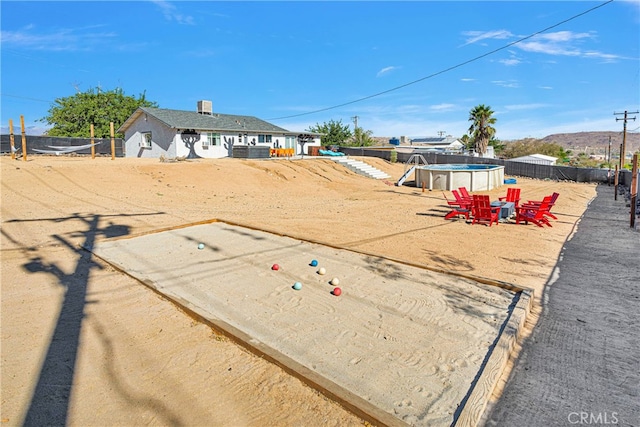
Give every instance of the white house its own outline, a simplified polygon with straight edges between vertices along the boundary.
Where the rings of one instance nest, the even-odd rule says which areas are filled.
[[[400,145],[396,148],[397,151],[406,152],[428,151],[437,152],[460,152],[464,146],[462,142],[450,135],[443,137],[432,137],[414,138],[409,140],[409,144],[407,145],[406,141],[401,141]]]
[[[508,160],[513,161],[528,163],[547,165],[555,165],[557,160],[556,157],[549,156],[541,154],[533,154],[514,158]]]
[[[320,134],[307,132],[292,132],[252,116],[233,115],[213,113],[210,101],[199,101],[197,111],[188,111],[143,107],[139,107],[118,129],[118,133],[124,133],[125,157],[145,157],[158,158],[162,155],[169,158],[183,157],[190,158],[212,158],[233,157],[233,146],[252,146],[289,149],[291,154],[298,155],[308,154],[308,146],[320,146]]]
[[[400,137],[400,145],[396,146],[396,151],[403,153],[417,153],[424,152],[447,153],[460,153],[464,147],[464,144],[458,139],[450,135],[445,136],[437,136],[422,138],[414,138],[410,139],[405,137]]]
[[[417,138],[411,139],[410,144],[415,147],[433,148],[442,151],[457,151],[461,150],[465,146],[462,142],[450,135],[445,136],[447,137],[433,137]]]

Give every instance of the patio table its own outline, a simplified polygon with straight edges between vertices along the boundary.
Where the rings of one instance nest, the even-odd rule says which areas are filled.
[[[490,203],[492,207],[501,207],[500,214],[499,218],[502,220],[506,220],[507,219],[513,215],[515,210],[515,203],[513,202],[495,201]]]

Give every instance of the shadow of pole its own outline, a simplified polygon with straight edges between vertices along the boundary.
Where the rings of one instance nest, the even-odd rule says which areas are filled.
[[[58,283],[66,289],[64,297],[56,324],[24,422],[24,426],[66,425],[74,374],[84,310],[89,274],[91,269],[100,266],[91,260],[91,253],[74,248],[70,243],[58,236],[54,237],[78,253],[79,257],[75,270],[70,274],[65,274],[56,264],[46,264],[39,258],[35,258],[23,266],[30,273],[45,272],[51,274],[58,279]],[[85,246],[92,247],[98,230],[99,216],[95,215],[90,219],[79,218],[86,222],[89,229],[86,233]]]
[[[99,214],[81,215],[77,213],[65,218],[46,218],[25,221],[49,221],[60,222],[70,220],[79,220],[87,226],[86,231],[80,231],[71,237],[84,237],[84,242],[79,248],[64,238],[58,235],[51,236],[78,256],[74,271],[67,275],[56,263],[48,263],[39,257],[32,258],[22,267],[30,273],[48,273],[57,279],[57,284],[66,289],[54,331],[23,423],[24,426],[63,426],[67,424],[70,401],[83,321],[85,317],[85,305],[91,302],[86,300],[87,290],[91,271],[95,268],[102,269],[100,265],[93,261],[91,252],[97,236],[114,237],[130,234],[130,227],[126,225],[117,225],[110,222],[107,226],[99,228],[100,220],[105,217]],[[122,217],[145,215],[155,215],[160,213],[150,214],[128,214],[108,215]],[[167,419],[174,425],[179,424],[177,418],[172,416]],[[160,402],[155,402],[156,407],[162,406]],[[26,220],[12,220],[11,222],[22,222]]]

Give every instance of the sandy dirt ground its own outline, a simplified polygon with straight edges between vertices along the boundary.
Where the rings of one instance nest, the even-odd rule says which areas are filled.
[[[201,316],[220,330],[258,354],[267,354],[287,370],[325,393],[356,408],[361,415],[374,424],[397,425],[396,419],[414,426],[448,425],[462,410],[461,402],[472,402],[469,409],[482,406],[488,396],[483,395],[495,379],[495,366],[501,366],[513,335],[500,333],[508,326],[517,329],[525,315],[529,299],[512,290],[385,259],[220,222],[214,222],[97,243],[91,252]],[[482,394],[471,394],[474,389]]]
[[[560,194],[553,228],[508,224],[490,227],[466,224],[464,220],[444,221],[447,210],[442,192],[391,184],[404,173],[404,166],[370,158],[364,160],[393,176],[389,182],[366,179],[328,160],[249,160],[227,159],[161,163],[156,160],[33,156],[26,162],[1,158],[2,187],[1,418],[4,425],[38,424],[41,420],[62,419],[69,425],[95,426],[108,425],[363,425],[362,420],[276,366],[252,354],[193,319],[136,280],[113,269],[80,248],[108,238],[146,232],[216,218],[274,232],[461,273],[498,280],[533,289],[537,304],[529,326],[533,326],[544,286],[550,278],[562,248],[595,192],[595,185],[517,178],[524,199],[539,199],[557,190]],[[506,194],[506,186],[485,193],[494,198]]]

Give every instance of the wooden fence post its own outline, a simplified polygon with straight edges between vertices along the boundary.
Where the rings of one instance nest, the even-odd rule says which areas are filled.
[[[12,119],[9,119],[9,123],[10,141],[11,159],[15,161],[16,156],[15,155],[15,145],[14,140],[13,123]]]
[[[114,123],[112,122],[110,122],[110,126],[111,146],[111,159],[114,160],[115,158],[115,142]]]
[[[94,124],[91,124],[90,127],[90,135],[91,151],[91,155],[92,159],[95,159],[95,154],[94,135]]]
[[[27,151],[26,138],[26,134],[24,122],[24,117],[25,116],[21,115],[21,125],[22,145],[22,157],[23,161],[27,161]]]
[[[617,200],[618,189],[619,175],[619,165],[617,165],[615,166],[614,185],[614,200],[618,201]]]
[[[631,200],[630,207],[631,205],[630,226],[631,228],[635,228],[635,223],[637,204],[638,168],[638,155],[636,152],[633,157],[632,174],[631,184],[630,189]]]
[[[619,161],[620,171],[622,171],[623,170],[625,165],[625,161],[623,153],[623,144],[620,144],[620,157]]]

